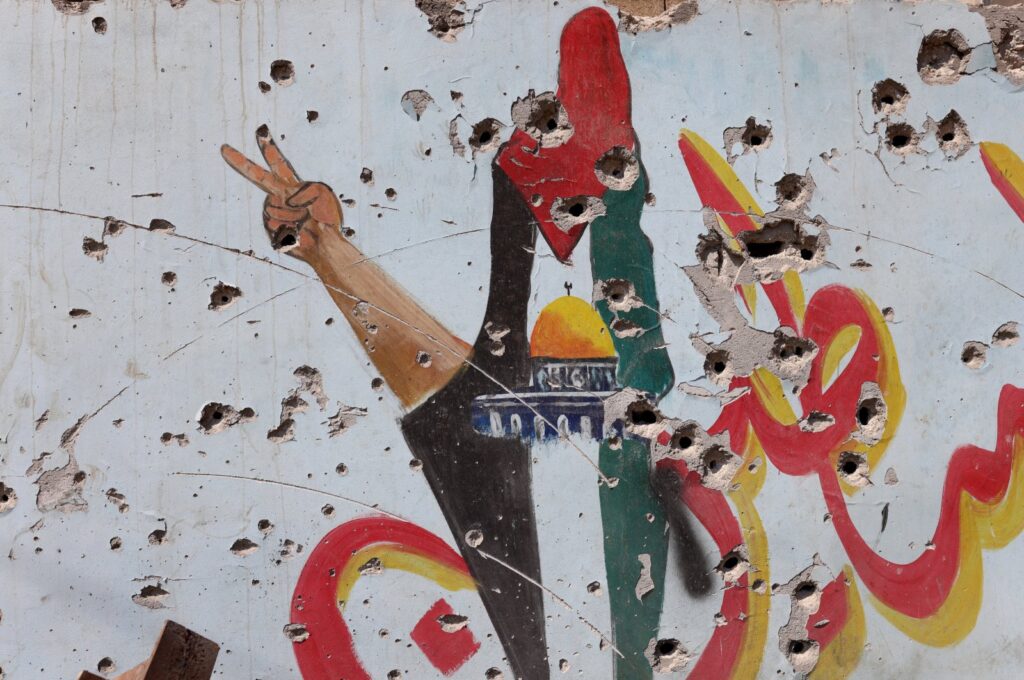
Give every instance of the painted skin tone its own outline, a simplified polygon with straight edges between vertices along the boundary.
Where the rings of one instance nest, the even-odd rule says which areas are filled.
[[[407,409],[421,403],[449,382],[470,354],[470,346],[451,333],[416,302],[408,292],[343,236],[343,214],[338,198],[325,183],[302,181],[275,142],[264,124],[256,132],[257,143],[268,168],[263,167],[229,145],[221,146],[222,156],[231,167],[266,193],[263,214],[265,228],[275,248],[308,264],[316,273],[356,335],[368,350],[368,355],[388,385]]]

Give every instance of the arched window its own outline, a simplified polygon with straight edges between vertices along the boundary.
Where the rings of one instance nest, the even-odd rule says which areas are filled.
[[[490,410],[490,418],[491,434],[496,437],[500,437],[504,435],[504,428],[502,422],[500,413],[495,410]]]
[[[519,437],[522,433],[522,424],[521,419],[519,414],[513,413],[510,418],[510,429],[512,434]]]

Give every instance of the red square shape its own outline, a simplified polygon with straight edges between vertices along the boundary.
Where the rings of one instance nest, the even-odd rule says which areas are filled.
[[[451,675],[470,659],[479,650],[480,645],[467,626],[455,632],[444,632],[438,618],[442,616],[456,613],[444,598],[437,600],[411,631],[411,637],[433,665],[446,676]]]

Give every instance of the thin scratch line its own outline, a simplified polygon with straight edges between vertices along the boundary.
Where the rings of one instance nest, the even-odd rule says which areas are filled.
[[[444,235],[402,246],[370,256],[366,256],[345,267],[346,268],[379,258],[387,255],[445,239],[465,235],[487,231],[483,228],[478,228]]]
[[[567,601],[552,590],[501,559],[477,547],[477,552],[486,559],[495,562],[546,593],[565,608],[575,614],[577,618],[601,638],[602,642],[606,643],[619,657],[625,659],[623,653],[610,641],[610,636],[606,635],[586,618]]]
[[[297,290],[311,282],[305,281],[300,284],[291,288],[276,294],[234,315],[218,324],[214,329],[218,329],[266,304],[282,296]],[[209,333],[202,333],[179,347],[165,356],[161,358],[162,362],[167,360],[207,335]]]
[[[171,473],[176,476],[201,477],[240,480],[276,485],[323,495],[336,499],[406,522],[411,521],[399,515],[386,511],[375,505],[371,505],[357,500],[322,490],[282,481],[256,477],[248,477],[240,475],[211,473],[179,472]]]

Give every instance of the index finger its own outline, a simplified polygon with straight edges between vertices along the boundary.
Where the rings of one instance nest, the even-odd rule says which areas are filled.
[[[290,184],[299,184],[301,181],[290,164],[272,138],[268,126],[264,124],[259,127],[256,132],[257,143],[271,171],[281,179]]]
[[[221,146],[221,154],[224,159],[234,170],[269,194],[284,196],[291,193],[290,189],[281,179],[252,161],[243,154],[229,145],[225,144]]]

